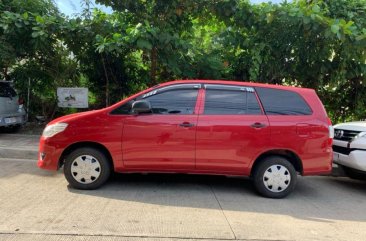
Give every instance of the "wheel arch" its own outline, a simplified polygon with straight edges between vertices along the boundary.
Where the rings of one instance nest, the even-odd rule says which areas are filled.
[[[81,148],[87,147],[96,149],[100,151],[104,154],[105,154],[111,166],[112,170],[114,170],[113,158],[110,152],[104,145],[97,142],[88,141],[85,141],[81,142],[77,142],[70,145],[63,151],[59,159],[58,164],[58,168],[60,168],[63,166],[66,156],[68,155],[75,150]]]
[[[294,152],[290,150],[284,149],[273,149],[262,153],[256,158],[252,165],[250,176],[252,176],[256,169],[260,162],[261,163],[266,157],[273,156],[280,156],[285,158],[294,166],[295,170],[301,174],[303,174],[303,166],[302,161],[298,155]]]

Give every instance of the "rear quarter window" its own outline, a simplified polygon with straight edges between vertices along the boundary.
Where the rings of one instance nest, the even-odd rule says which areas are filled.
[[[259,87],[255,87],[256,91],[262,103],[264,109],[267,115],[312,115],[312,110],[306,102],[298,93],[290,91],[269,88]]]

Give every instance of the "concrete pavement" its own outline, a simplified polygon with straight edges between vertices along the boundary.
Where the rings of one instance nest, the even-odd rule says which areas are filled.
[[[82,191],[69,188],[61,172],[50,172],[38,169],[35,161],[17,160],[7,160],[3,157],[0,161],[0,240],[174,240],[186,239],[199,240],[330,240],[363,240],[366,235],[366,183],[345,178],[323,177],[300,177],[298,185],[294,193],[284,200],[273,200],[260,197],[254,192],[251,181],[244,179],[209,176],[181,175],[161,175],[155,174],[145,175],[133,174],[115,175],[103,188],[92,191]]]
[[[32,135],[12,134],[8,134],[0,133],[0,158],[4,158],[25,159],[31,159],[36,160],[38,153],[38,144],[40,136],[38,135]]]
[[[0,240],[5,241],[42,241],[46,240],[53,241],[107,241],[193,241],[197,240],[204,241],[224,241],[228,239],[198,239],[164,238],[160,238],[140,237],[106,236],[99,236],[101,235],[96,236],[76,235],[41,234],[19,234],[19,233],[15,235],[11,234],[0,234]],[[259,239],[255,241],[260,241]],[[246,240],[241,240],[244,241]]]
[[[50,172],[38,169],[36,163],[39,136],[0,134],[0,240],[62,240],[211,240],[364,240],[366,235],[366,182],[355,181],[344,177],[300,177],[296,190],[287,199],[275,200],[259,197],[255,192],[249,179],[229,178],[217,176],[138,174],[116,174],[102,189],[91,191],[82,191],[69,188],[61,172]]]

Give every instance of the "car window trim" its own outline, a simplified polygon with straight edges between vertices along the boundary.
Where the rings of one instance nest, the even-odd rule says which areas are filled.
[[[203,96],[204,96],[202,100],[202,109],[200,109],[200,115],[206,115],[210,116],[217,115],[231,116],[229,115],[238,116],[251,116],[256,115],[254,116],[261,115],[265,115],[264,109],[258,95],[257,94],[254,87],[241,86],[237,85],[233,85],[215,84],[204,84],[203,86],[205,91]],[[206,114],[204,113],[206,106],[206,102],[207,91],[205,90],[216,90],[237,91],[241,91],[247,93],[253,93],[259,107],[260,111],[260,113],[256,114]],[[248,111],[248,102],[246,102],[246,108]],[[246,96],[246,101],[248,98],[248,96]]]
[[[114,112],[114,111],[130,101],[134,101],[147,98],[147,97],[168,91],[172,90],[189,89],[197,89],[197,94],[195,106],[197,105],[198,98],[200,92],[198,91],[202,88],[202,84],[198,83],[184,83],[182,84],[177,84],[166,86],[159,88],[158,89],[159,85],[156,85],[157,88],[152,90],[152,91],[139,95],[132,99],[127,101],[110,111],[108,114],[114,116],[120,116],[120,115],[124,116],[131,115],[136,115],[132,113],[126,114],[121,114],[111,113]],[[196,114],[194,110],[193,114]],[[172,114],[170,115],[175,115],[173,114]]]
[[[214,84],[204,84],[204,88],[206,89],[221,90],[241,91],[248,92],[255,92],[255,89],[253,87],[241,86],[232,85]]]
[[[139,96],[135,99],[142,99],[158,94],[163,93],[167,91],[173,90],[190,89],[200,89],[202,85],[200,84],[176,84],[178,85],[163,86],[165,87],[158,88],[151,91],[142,95],[142,96],[143,97]]]

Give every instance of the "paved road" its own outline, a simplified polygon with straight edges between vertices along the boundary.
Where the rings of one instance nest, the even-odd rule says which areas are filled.
[[[249,180],[223,177],[184,175],[142,175],[136,174],[116,175],[101,189],[93,191],[80,191],[69,188],[61,172],[50,172],[37,169],[35,161],[0,158],[0,240],[165,240],[196,239],[219,240],[328,240],[366,240],[366,182],[355,181],[345,178],[323,177],[312,177],[300,178],[297,188],[293,194],[286,199],[274,200],[263,198],[256,195]]]
[[[33,159],[37,159],[38,153],[38,146],[40,135],[33,135],[11,134],[5,134],[0,132],[0,158],[17,158],[26,159],[28,158]]]

